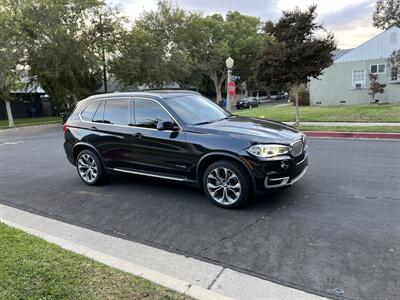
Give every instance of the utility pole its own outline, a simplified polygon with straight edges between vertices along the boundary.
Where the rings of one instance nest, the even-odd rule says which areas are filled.
[[[102,16],[101,13],[99,17],[100,21],[100,30],[101,48],[102,55],[103,71],[103,79],[104,89],[104,93],[106,93],[108,92],[107,85],[107,70],[105,53],[104,38],[104,31],[102,19]]]

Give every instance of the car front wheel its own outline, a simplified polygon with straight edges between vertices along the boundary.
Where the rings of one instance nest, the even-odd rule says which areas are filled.
[[[224,208],[235,208],[243,206],[247,202],[250,195],[250,186],[248,178],[246,175],[246,171],[240,164],[230,161],[219,161],[209,166],[206,170],[203,177],[203,188],[209,199],[217,205]]]
[[[83,150],[77,155],[76,165],[78,173],[83,182],[87,184],[92,186],[101,184],[103,182],[105,175],[103,166],[101,160],[95,152],[91,150]]]

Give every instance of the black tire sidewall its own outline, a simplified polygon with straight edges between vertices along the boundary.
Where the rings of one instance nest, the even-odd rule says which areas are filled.
[[[232,161],[226,160],[221,160],[223,161],[218,161],[210,165],[205,171],[203,175],[202,181],[203,189],[208,198],[215,204],[220,207],[225,208],[237,208],[241,207],[247,203],[249,199],[251,192],[250,180],[249,180],[246,169],[238,163]],[[208,191],[207,186],[207,177],[211,171],[217,167],[221,167],[229,169],[235,173],[239,180],[241,185],[241,194],[239,198],[235,203],[226,205],[220,203],[214,200]]]
[[[85,149],[80,152],[77,156],[76,163],[76,167],[78,174],[78,175],[82,181],[86,184],[90,186],[94,186],[102,184],[104,180],[105,176],[104,167],[103,169],[103,164],[99,157],[94,151],[87,149]],[[90,183],[85,181],[81,176],[79,172],[78,165],[79,158],[84,154],[87,154],[91,156],[94,160],[96,163],[98,170],[98,174],[95,180],[96,181],[94,181]]]

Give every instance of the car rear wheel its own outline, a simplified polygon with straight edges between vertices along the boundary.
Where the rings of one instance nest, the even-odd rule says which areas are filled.
[[[250,193],[250,186],[248,178],[246,175],[246,171],[242,166],[237,163],[223,160],[214,163],[207,168],[203,177],[203,188],[209,199],[217,205],[224,208],[235,208],[240,207],[247,203]]]
[[[92,186],[99,185],[104,181],[105,175],[104,169],[101,161],[97,154],[93,151],[87,149],[80,152],[77,157],[76,164],[77,170],[79,175],[83,182],[87,184]]]

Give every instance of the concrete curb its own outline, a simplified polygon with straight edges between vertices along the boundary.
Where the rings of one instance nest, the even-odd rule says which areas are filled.
[[[333,138],[340,138],[373,139],[400,139],[400,133],[385,133],[363,132],[344,132],[322,131],[303,131],[308,137],[312,137]]]
[[[239,272],[229,268],[185,256],[102,233],[89,229],[66,223],[11,207],[0,203],[0,222],[34,235],[69,250],[91,258],[112,267],[117,268],[141,277],[175,291],[183,295],[197,299],[217,300],[234,299],[240,300],[255,299],[282,300],[327,300],[328,298],[319,296],[305,291]]]
[[[57,245],[65,249],[85,256],[109,266],[132,274],[136,276],[140,277],[172,290],[182,295],[201,300],[231,300],[234,298],[227,297],[215,292],[179,279],[170,276],[135,264],[86,247],[64,239],[53,236],[44,232],[23,226],[2,218],[0,218],[0,222],[12,227],[23,231],[43,239],[49,242]]]
[[[31,130],[45,128],[49,128],[60,127],[63,125],[60,123],[52,123],[50,124],[31,125],[30,125],[18,127],[4,129],[0,129],[0,133],[7,132],[18,131]]]

